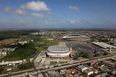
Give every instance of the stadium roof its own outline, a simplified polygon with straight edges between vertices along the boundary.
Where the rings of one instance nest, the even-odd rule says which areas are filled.
[[[87,36],[83,35],[71,34],[72,35],[67,35],[62,38],[79,38],[77,37],[89,38]]]
[[[66,52],[64,51],[69,51],[69,48],[65,46],[50,46],[47,50],[51,52],[64,52],[62,51]]]

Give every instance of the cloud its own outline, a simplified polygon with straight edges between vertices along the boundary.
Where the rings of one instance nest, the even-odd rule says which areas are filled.
[[[29,14],[32,16],[36,18],[43,18],[45,17],[41,14],[31,13],[33,14]]]
[[[11,7],[10,6],[6,6],[4,9],[4,12],[7,13],[13,13],[15,12],[11,11]]]
[[[100,8],[98,6],[94,6],[96,8]]]
[[[24,23],[24,21],[22,20],[18,20],[22,23]]]
[[[57,22],[54,22],[55,25]]]
[[[46,24],[48,24],[48,21],[45,21]]]
[[[47,6],[44,2],[40,1],[34,2],[36,1],[30,1],[32,2],[28,2],[28,3],[24,5],[23,3],[21,7],[20,5],[20,9],[29,10],[37,11],[42,12],[49,12],[51,9],[47,7]]]
[[[8,6],[4,8],[4,12],[7,13],[11,14],[15,14],[23,16],[27,13],[26,12],[24,9],[23,11],[19,9],[18,9],[14,11],[12,11],[10,6]]]
[[[71,10],[80,11],[78,10],[80,9],[75,6],[69,6],[68,9],[73,9]]]
[[[23,11],[19,9],[14,11],[16,12],[15,13],[18,15],[25,16],[26,12],[24,9]]]
[[[57,15],[55,13],[47,12],[49,15]]]
[[[33,23],[33,21],[28,19],[23,19],[25,20],[19,20],[20,23]]]
[[[72,20],[69,22],[73,24],[76,22]]]

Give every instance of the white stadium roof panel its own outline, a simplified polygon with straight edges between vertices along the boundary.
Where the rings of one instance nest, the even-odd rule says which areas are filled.
[[[69,48],[65,46],[51,46],[46,50],[53,52],[58,52],[69,51]]]

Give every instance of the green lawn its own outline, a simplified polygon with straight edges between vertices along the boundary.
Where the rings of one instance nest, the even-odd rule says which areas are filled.
[[[57,63],[57,61],[52,61],[51,60],[50,65],[56,65]],[[67,61],[59,61],[59,63],[57,64],[67,63]]]
[[[59,61],[59,64],[66,63],[68,62],[66,61]]]
[[[58,63],[56,61],[52,61],[51,60],[50,65],[56,65]]]

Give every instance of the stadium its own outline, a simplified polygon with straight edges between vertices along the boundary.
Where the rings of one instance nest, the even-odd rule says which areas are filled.
[[[89,41],[90,39],[90,38],[84,35],[70,34],[72,35],[67,35],[63,37],[64,40],[71,41]]]
[[[69,49],[68,47],[65,46],[50,46],[50,47],[48,47],[48,49],[46,50],[46,53],[49,58],[53,58],[53,59],[64,59],[64,58],[68,58],[70,54],[72,52],[72,48],[70,48],[70,50]],[[71,51],[70,51],[71,50]]]

